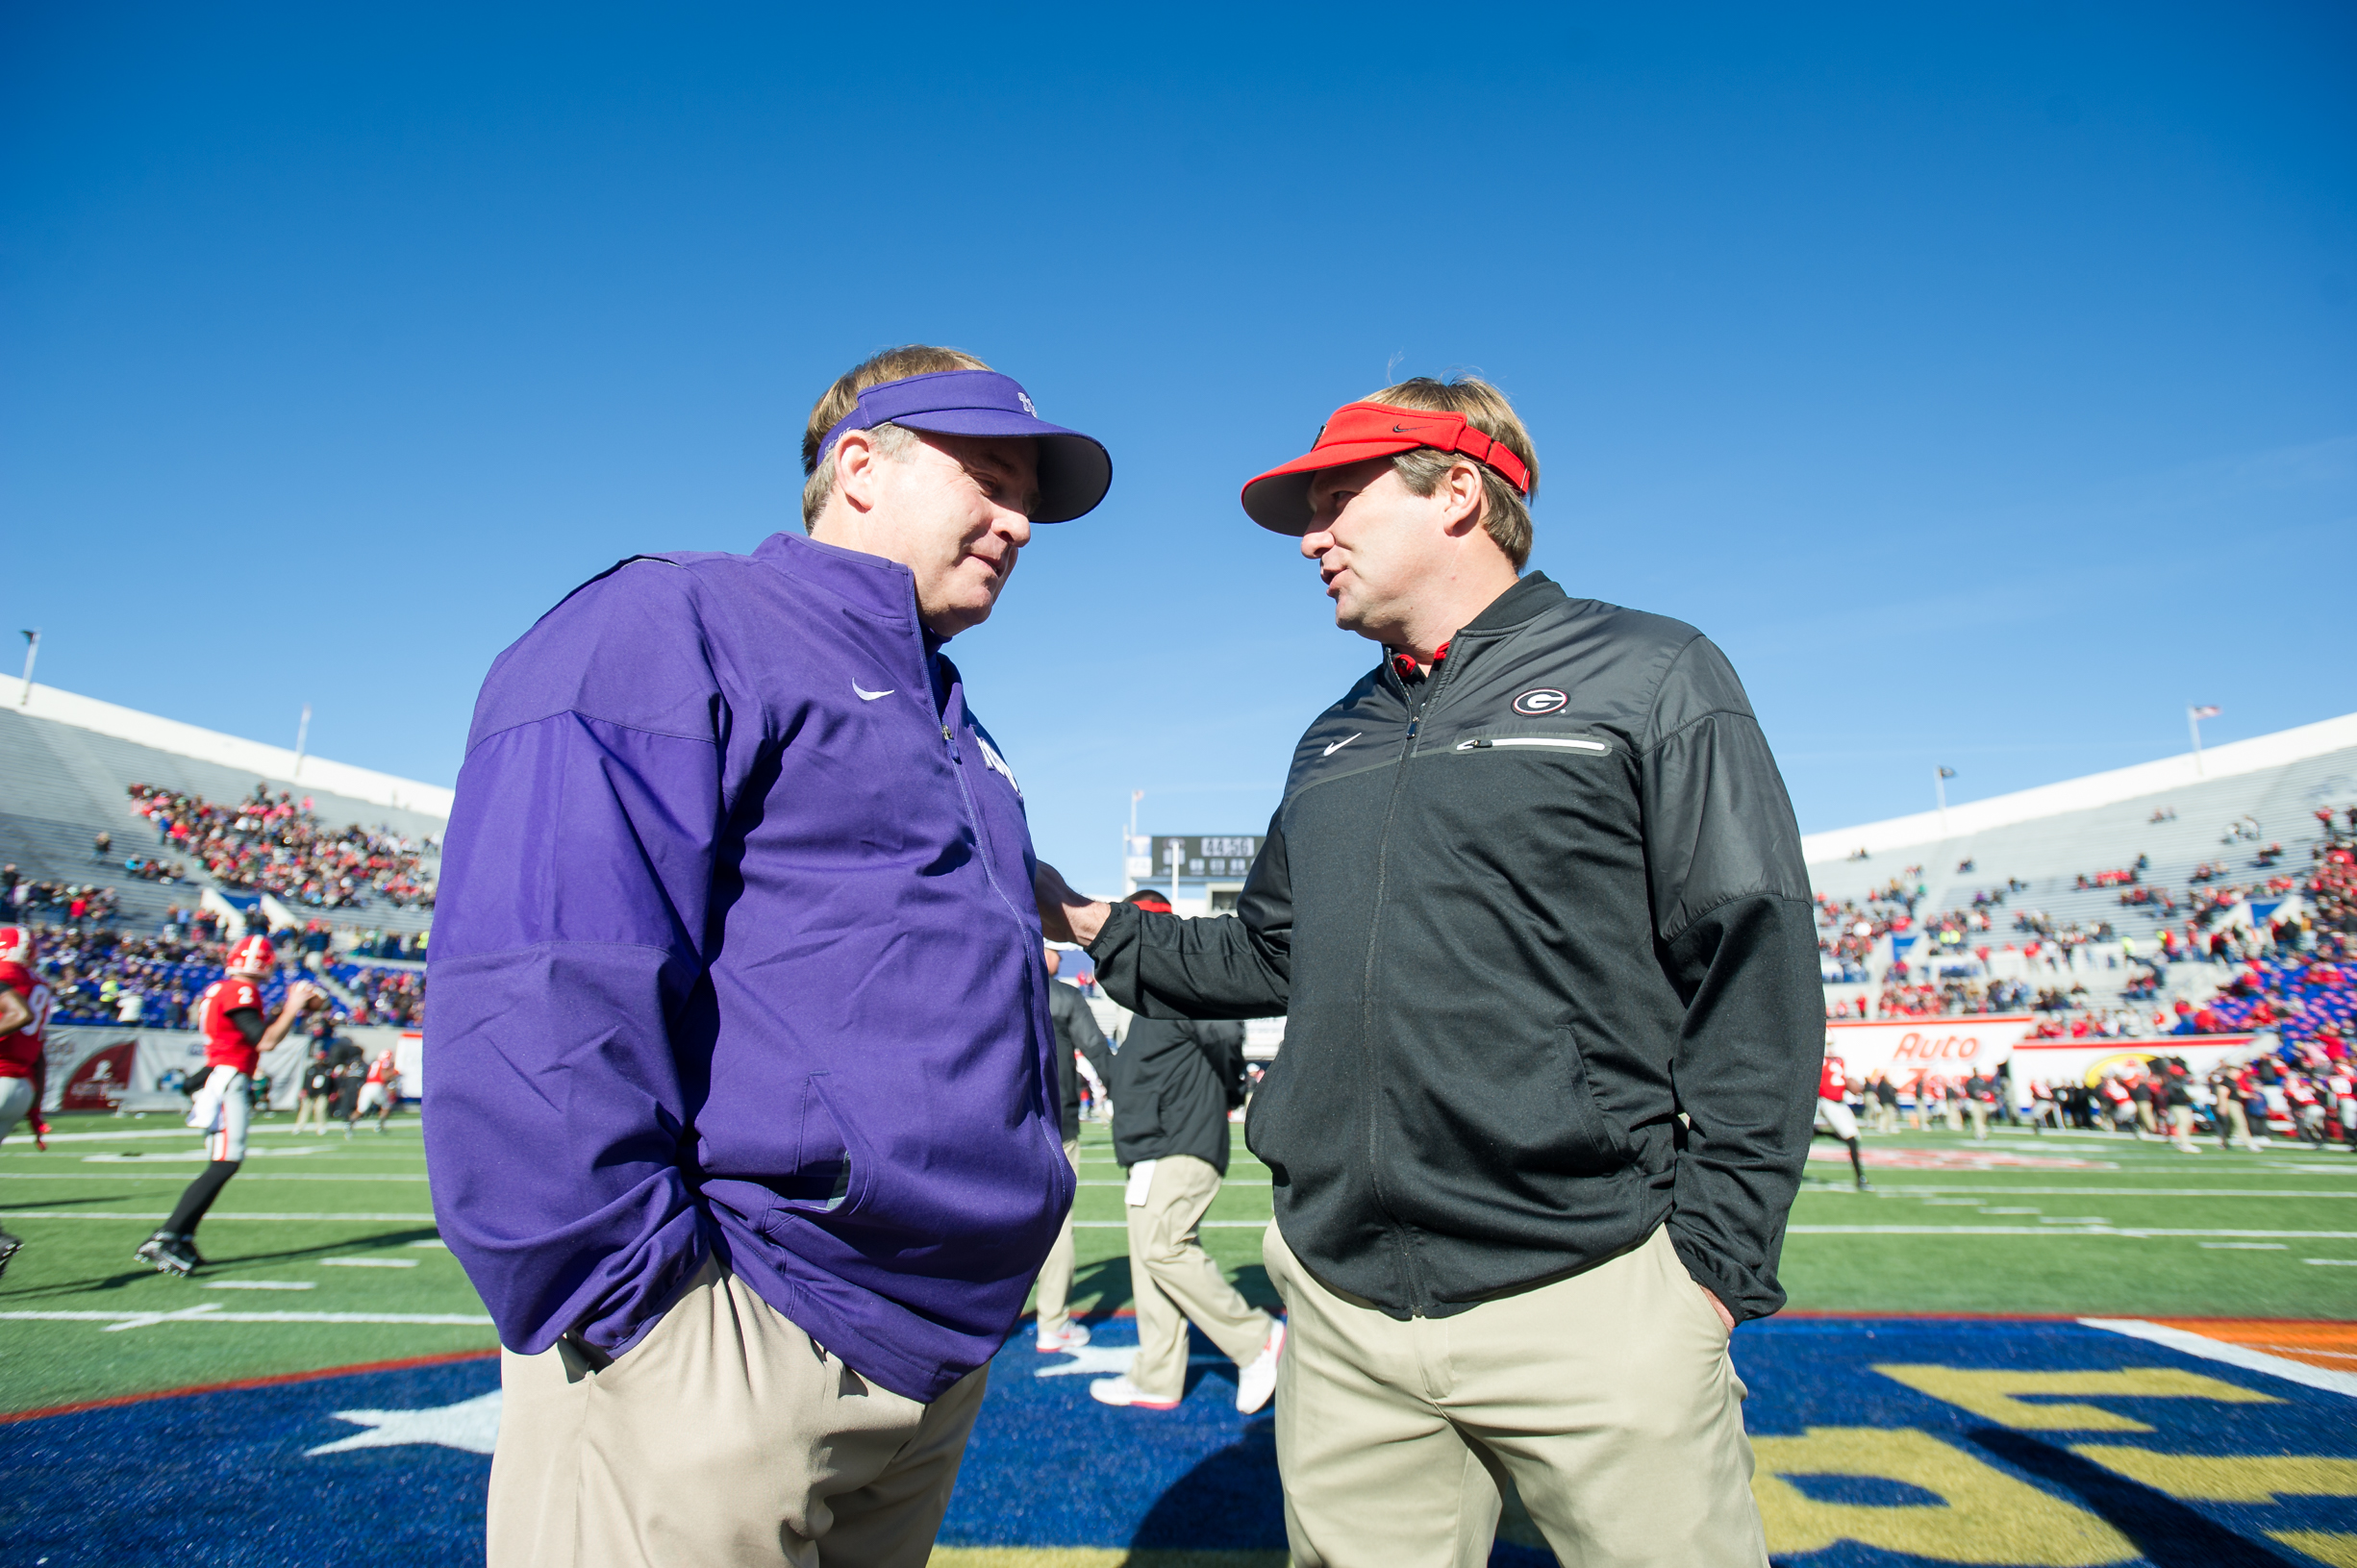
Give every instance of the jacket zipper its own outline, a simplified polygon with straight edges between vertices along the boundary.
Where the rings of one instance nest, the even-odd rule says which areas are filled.
[[[1476,738],[1459,742],[1454,749],[1460,752],[1495,747],[1532,747],[1564,749],[1599,754],[1609,753],[1611,747],[1604,742],[1566,737],[1504,736]]]
[[[1388,885],[1389,840],[1408,764],[1414,756],[1422,718],[1437,703],[1441,688],[1457,668],[1443,660],[1439,672],[1426,680],[1421,699],[1409,703],[1409,720],[1378,839],[1378,871],[1363,982],[1363,1038],[1372,1044],[1376,1039],[1373,1017],[1380,937]],[[1375,1092],[1368,1101],[1368,1173],[1370,1189],[1392,1231],[1394,1246],[1401,1264],[1412,1314],[1420,1316],[1423,1304],[1420,1276],[1382,1188],[1378,1129],[1383,1088],[1380,1055],[1370,1049],[1370,1063],[1375,1069]]]

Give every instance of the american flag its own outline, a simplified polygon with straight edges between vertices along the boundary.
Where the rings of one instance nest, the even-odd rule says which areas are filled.
[[[2203,719],[2219,716],[2222,710],[2219,706],[2202,705],[2190,708],[2190,715],[2195,719]]]

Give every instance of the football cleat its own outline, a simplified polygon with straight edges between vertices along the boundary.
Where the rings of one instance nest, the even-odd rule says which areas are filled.
[[[204,1261],[188,1239],[167,1232],[160,1232],[153,1234],[135,1251],[135,1258],[155,1268],[160,1272],[185,1278],[190,1275]]]
[[[0,1232],[0,1274],[4,1274],[9,1262],[23,1244],[21,1238],[5,1232]]]

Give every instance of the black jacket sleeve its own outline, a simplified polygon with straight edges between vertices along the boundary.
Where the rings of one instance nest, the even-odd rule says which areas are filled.
[[[1144,1017],[1164,1019],[1234,1019],[1282,1015],[1287,1009],[1291,925],[1291,894],[1280,809],[1240,894],[1237,917],[1186,918],[1141,911],[1127,904],[1116,904],[1106,925],[1089,948],[1101,985],[1118,1004]]]
[[[1642,804],[1658,955],[1687,1009],[1671,1065],[1678,1105],[1690,1122],[1674,1179],[1671,1239],[1686,1267],[1740,1319],[1770,1314],[1785,1301],[1775,1277],[1785,1228],[1806,1157],[1823,1038],[1816,927],[1796,824],[1777,768],[1734,672],[1718,649],[1698,636],[1680,653],[1657,695],[1642,761]]]

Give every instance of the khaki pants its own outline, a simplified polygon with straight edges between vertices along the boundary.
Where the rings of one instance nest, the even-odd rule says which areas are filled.
[[[1586,1568],[1767,1568],[1763,1523],[1749,1486],[1754,1464],[1740,1411],[1745,1393],[1727,1353],[1727,1332],[1671,1248],[1665,1229],[1639,1248],[1569,1279],[1482,1304],[1453,1316],[1400,1321],[1321,1283],[1297,1262],[1273,1223],[1265,1236],[1265,1261],[1291,1313],[1276,1392],[1276,1438],[1292,1557],[1299,1568],[1477,1568],[1489,1560],[1507,1476],[1561,1561]]]
[[[1195,1230],[1220,1187],[1220,1176],[1210,1162],[1185,1155],[1157,1159],[1144,1206],[1124,1207],[1140,1347],[1127,1377],[1150,1399],[1179,1399],[1184,1391],[1188,1351],[1187,1322],[1191,1318],[1222,1352],[1241,1366],[1256,1359],[1272,1331],[1272,1319],[1244,1300],[1199,1245]]]
[[[1967,1101],[1966,1108],[1970,1120],[1975,1140],[1986,1141],[1988,1137],[1989,1106],[1985,1103],[1977,1100]]]
[[[1062,1332],[1069,1323],[1067,1305],[1075,1266],[1075,1241],[1072,1212],[1068,1209],[1058,1236],[1037,1280],[1037,1329],[1041,1336]],[[1067,1139],[1063,1146],[1077,1179],[1079,1168],[1079,1141]]]
[[[595,1370],[569,1341],[537,1356],[501,1352],[503,1403],[489,1488],[488,1568],[924,1568],[984,1393],[988,1368],[976,1369],[929,1406],[868,1382],[736,1279],[709,1261],[645,1338],[618,1359]]]
[[[1875,1104],[1875,1124],[1878,1133],[1894,1134],[1899,1132],[1899,1114],[1896,1105],[1877,1100]]]

